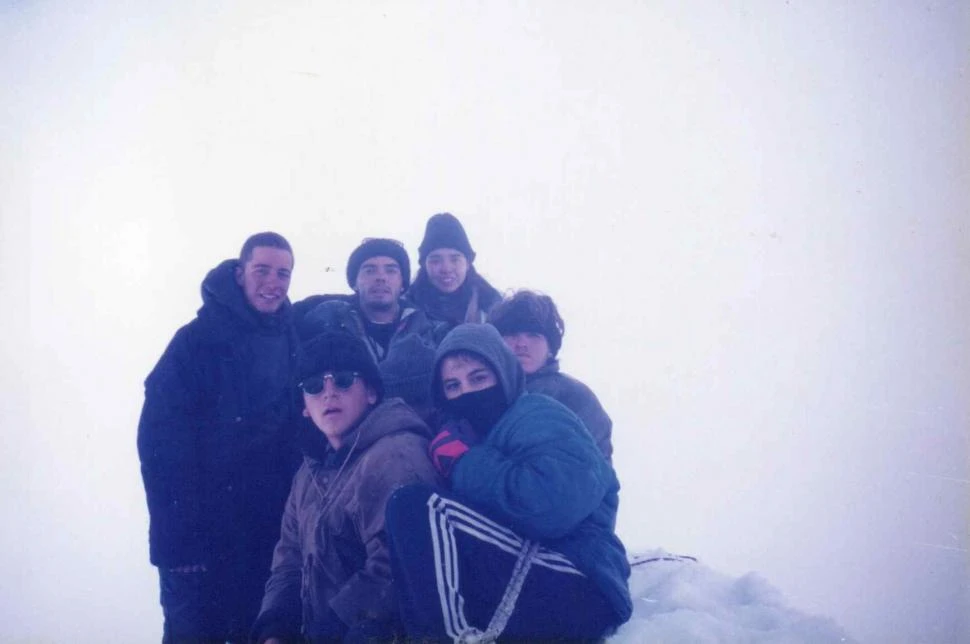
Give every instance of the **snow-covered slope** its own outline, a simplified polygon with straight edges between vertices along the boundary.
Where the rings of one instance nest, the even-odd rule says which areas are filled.
[[[808,615],[787,606],[782,594],[756,573],[749,573],[737,578],[732,578],[713,570],[691,558],[674,555],[660,549],[641,553],[631,558],[633,565],[630,586],[634,604],[633,617],[609,640],[611,644],[642,644],[646,642],[821,644],[852,641],[848,634],[831,619]]]

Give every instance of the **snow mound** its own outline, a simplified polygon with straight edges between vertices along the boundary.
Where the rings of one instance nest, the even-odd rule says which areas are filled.
[[[749,573],[735,579],[714,571],[690,557],[678,556],[659,549],[631,556],[632,570],[630,588],[633,604],[633,618],[608,640],[612,644],[655,642],[727,643],[776,644],[819,644],[853,642],[848,634],[831,619],[807,615],[786,605],[782,594],[756,573]]]

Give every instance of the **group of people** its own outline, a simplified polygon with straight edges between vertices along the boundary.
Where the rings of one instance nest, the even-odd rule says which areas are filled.
[[[474,269],[475,253],[458,218],[443,212],[428,219],[413,283],[407,250],[395,239],[367,238],[351,254],[346,268],[351,295],[316,295],[291,305],[287,295],[293,267],[293,248],[277,233],[259,233],[246,240],[238,258],[221,262],[202,281],[203,304],[196,318],[178,331],[145,382],[145,401],[138,429],[138,447],[150,518],[150,559],[159,571],[165,642],[241,642],[595,640],[611,633],[631,615],[626,552],[615,533],[619,483],[611,464],[611,421],[588,386],[558,370],[564,324],[551,297],[521,290],[505,298]]]

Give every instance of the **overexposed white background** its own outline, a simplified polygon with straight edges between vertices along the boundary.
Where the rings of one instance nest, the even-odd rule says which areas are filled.
[[[757,570],[802,610],[832,617],[864,642],[970,642],[970,330],[970,5],[958,2],[632,2],[466,2],[6,2],[0,6],[0,418],[4,445],[0,459],[0,642],[155,642],[161,633],[156,577],[147,557],[147,516],[134,445],[143,381],[177,327],[193,317],[204,272],[237,250],[248,233],[270,229],[289,237],[297,257],[290,297],[345,290],[346,256],[366,236],[395,236],[416,253],[428,215],[448,209],[464,221],[483,273],[499,289],[531,287],[554,296],[567,323],[562,367],[592,386],[615,421],[615,464],[623,485],[619,531],[630,549],[661,547],[696,557],[729,575]]]

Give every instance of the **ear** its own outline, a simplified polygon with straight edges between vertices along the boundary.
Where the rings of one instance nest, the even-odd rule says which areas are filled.
[[[234,273],[236,282],[239,286],[243,286],[244,282],[244,271],[243,266],[240,264],[235,267]]]
[[[369,385],[367,385],[367,398],[369,405],[374,405],[377,401],[377,395],[375,390]]]
[[[307,418],[310,418],[310,415],[306,407],[304,407],[302,411],[302,415]]]

